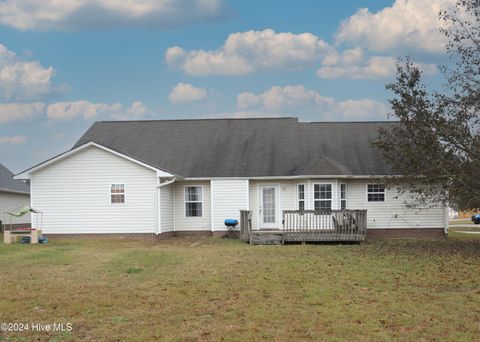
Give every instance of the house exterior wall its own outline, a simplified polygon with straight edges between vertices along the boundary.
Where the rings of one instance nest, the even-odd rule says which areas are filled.
[[[160,195],[160,233],[170,232],[174,231],[174,207],[173,188],[173,184],[169,184],[164,186],[159,189]]]
[[[175,232],[188,231],[211,231],[211,200],[210,181],[179,181],[174,183],[174,222]],[[185,186],[195,186],[202,186],[203,190],[202,211],[202,217],[186,217],[185,212]]]
[[[222,231],[226,230],[224,223],[225,218],[240,219],[240,210],[248,210],[249,206],[249,180],[211,180],[212,226],[212,230],[217,231]]]
[[[347,184],[347,209],[362,209],[367,210],[367,229],[395,229],[436,228],[443,229],[445,222],[445,207],[409,209],[404,203],[408,198],[406,194],[395,198],[398,194],[395,189],[386,189],[386,202],[367,202],[367,184],[375,181],[367,180],[323,179],[303,179],[274,181],[262,180],[251,180],[249,188],[249,201],[252,214],[252,229],[259,229],[259,212],[258,208],[259,194],[259,185],[278,185],[280,190],[280,210],[298,210],[298,193],[297,186],[305,183],[305,208],[311,211],[314,207],[314,183],[332,184],[332,209],[340,209],[340,184]],[[278,222],[281,226],[281,217]]]
[[[407,228],[444,228],[445,207],[439,207],[430,208],[426,207],[413,209],[406,207],[405,202],[409,200],[408,194],[399,195],[395,189],[386,189],[386,198],[385,202],[367,202],[367,192],[366,188],[368,183],[373,183],[370,181],[349,181],[347,195],[347,208],[352,209],[366,209],[368,221],[367,224],[367,229],[384,229]]]
[[[10,212],[22,207],[30,205],[30,196],[25,194],[17,194],[8,192],[4,192],[0,191],[0,220],[5,224],[27,224],[31,222],[30,214],[27,214],[21,217],[17,218],[6,214],[6,212]]]
[[[156,172],[108,152],[92,146],[35,172],[31,176],[31,185],[32,207],[43,212],[43,233],[52,234],[119,233],[154,233],[156,222]],[[110,186],[113,182],[125,184],[125,204],[110,204]]]

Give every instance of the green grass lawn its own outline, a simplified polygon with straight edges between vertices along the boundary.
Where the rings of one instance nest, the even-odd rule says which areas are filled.
[[[461,219],[457,220],[453,220],[449,221],[449,225],[452,226],[456,225],[473,224],[473,221],[472,223],[471,219]]]
[[[267,246],[250,246],[237,241],[214,238],[174,238],[162,241],[110,239],[51,239],[48,245],[0,245],[0,322],[73,323],[73,332],[40,332],[4,333],[0,338],[9,341],[51,340],[110,341],[118,340],[217,341],[273,340],[277,341],[310,340],[424,340],[479,341],[480,334],[480,239],[454,234],[447,240],[409,240],[371,241],[360,245],[344,244]]]

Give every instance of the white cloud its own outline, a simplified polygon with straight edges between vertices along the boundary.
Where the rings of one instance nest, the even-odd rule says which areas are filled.
[[[52,84],[51,82],[55,72],[52,67],[45,68],[37,61],[23,61],[12,51],[8,50],[4,45],[0,44],[0,92],[5,100],[28,100],[40,98],[52,92]]]
[[[296,86],[273,87],[263,93],[257,94],[249,92],[242,93],[237,96],[237,106],[239,111],[234,115],[238,117],[261,116],[271,116],[292,115],[315,121],[322,120],[340,121],[345,120],[351,120],[360,121],[365,120],[386,119],[387,107],[383,103],[370,99],[351,100],[339,101],[331,97],[324,96],[315,91],[308,89],[301,85],[294,85]]]
[[[25,136],[18,135],[14,136],[0,136],[0,146],[7,145],[11,145],[16,146],[24,144],[27,140],[27,137]]]
[[[199,101],[205,99],[207,95],[206,89],[198,87],[194,87],[193,85],[189,84],[182,83],[180,82],[173,88],[169,95],[169,98],[172,103],[185,103]]]
[[[454,4],[455,0],[396,0],[393,5],[374,13],[370,12],[367,8],[362,8],[349,18],[342,22],[336,34],[336,40],[340,43],[349,43],[356,46],[361,46],[373,51],[381,52],[390,51],[404,51],[405,48],[436,53],[444,52],[445,45],[445,38],[438,30],[441,24],[439,17],[440,10],[445,9]]]
[[[33,103],[0,103],[0,124],[17,121],[26,121],[43,114],[45,109],[45,104],[40,102],[35,102]]]
[[[0,2],[0,23],[20,30],[41,30],[58,29],[62,30],[122,27],[165,28],[178,26],[194,22],[211,20],[219,18],[226,14],[226,7],[223,0],[142,0],[135,1],[117,0],[5,0]]]
[[[284,69],[291,70],[300,69],[311,66],[330,50],[329,45],[316,36],[310,33],[295,34],[291,33],[277,33],[269,28],[263,31],[249,31],[230,34],[222,47],[214,51],[198,50],[187,51],[178,46],[167,49],[165,56],[167,64],[171,67],[177,68],[190,75],[241,75],[264,69]]]
[[[129,107],[125,107],[119,103],[110,104],[100,103],[95,103],[85,100],[78,100],[80,101],[66,102],[60,102],[49,104],[46,111],[49,119],[52,120],[68,120],[79,117],[82,117],[86,120],[93,119],[99,116],[109,116],[114,119],[137,119],[145,115],[149,111],[144,104],[140,102],[135,102]]]
[[[276,112],[294,109],[301,109],[302,107],[321,106],[330,106],[335,103],[334,98],[322,96],[320,94],[312,90],[307,89],[301,85],[297,85],[295,86],[287,86],[283,87],[275,86],[261,94],[257,95],[253,93],[249,92],[242,93],[237,96],[237,107],[240,109],[259,108],[257,107],[263,108],[270,112]]]
[[[377,56],[366,58],[363,50],[359,48],[346,50],[342,53],[336,52],[327,56],[323,62],[323,66],[317,70],[317,75],[323,79],[365,79],[388,78],[393,76],[396,71],[396,61],[393,57]],[[435,64],[416,64],[427,75],[432,75],[437,73],[437,68]]]
[[[149,111],[147,107],[141,102],[139,101],[134,101],[131,106],[125,110],[123,110],[123,105],[121,110],[110,113],[110,117],[116,120],[134,120],[139,119],[145,116]]]

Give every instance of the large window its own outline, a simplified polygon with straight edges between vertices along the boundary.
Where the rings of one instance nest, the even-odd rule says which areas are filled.
[[[347,184],[340,184],[340,204],[341,210],[345,210],[347,206]]]
[[[299,184],[298,187],[298,210],[302,210],[301,211],[305,210],[305,185],[303,184]]]
[[[385,202],[385,186],[381,184],[368,184],[367,187],[367,201],[370,202]]]
[[[332,206],[332,185],[330,184],[315,184],[314,187],[314,209],[317,210],[331,210]]]
[[[125,203],[125,185],[123,184],[111,184],[110,191],[111,199],[111,203],[114,204],[121,203]]]
[[[202,217],[202,212],[203,188],[200,186],[185,186],[185,217]]]

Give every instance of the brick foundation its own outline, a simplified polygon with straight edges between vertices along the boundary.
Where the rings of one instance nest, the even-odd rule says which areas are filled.
[[[181,231],[177,232],[167,232],[157,235],[153,233],[115,233],[99,234],[95,233],[75,234],[42,234],[50,238],[87,238],[107,238],[132,239],[162,239],[174,237],[196,237],[194,236],[203,237],[213,236],[217,237],[221,237],[226,233],[223,231]]]
[[[153,233],[122,233],[94,234],[90,233],[86,234],[43,234],[51,238],[111,238],[111,237],[123,239],[162,239],[174,237],[206,237],[210,236],[221,237],[225,234],[225,231],[190,231],[168,232],[157,235]],[[406,228],[402,229],[368,229],[366,239],[380,239],[403,238],[432,238],[437,239],[446,237],[446,235],[443,228]]]
[[[367,239],[379,239],[402,238],[433,238],[437,239],[446,237],[446,235],[443,228],[404,228],[400,229],[367,229]]]

